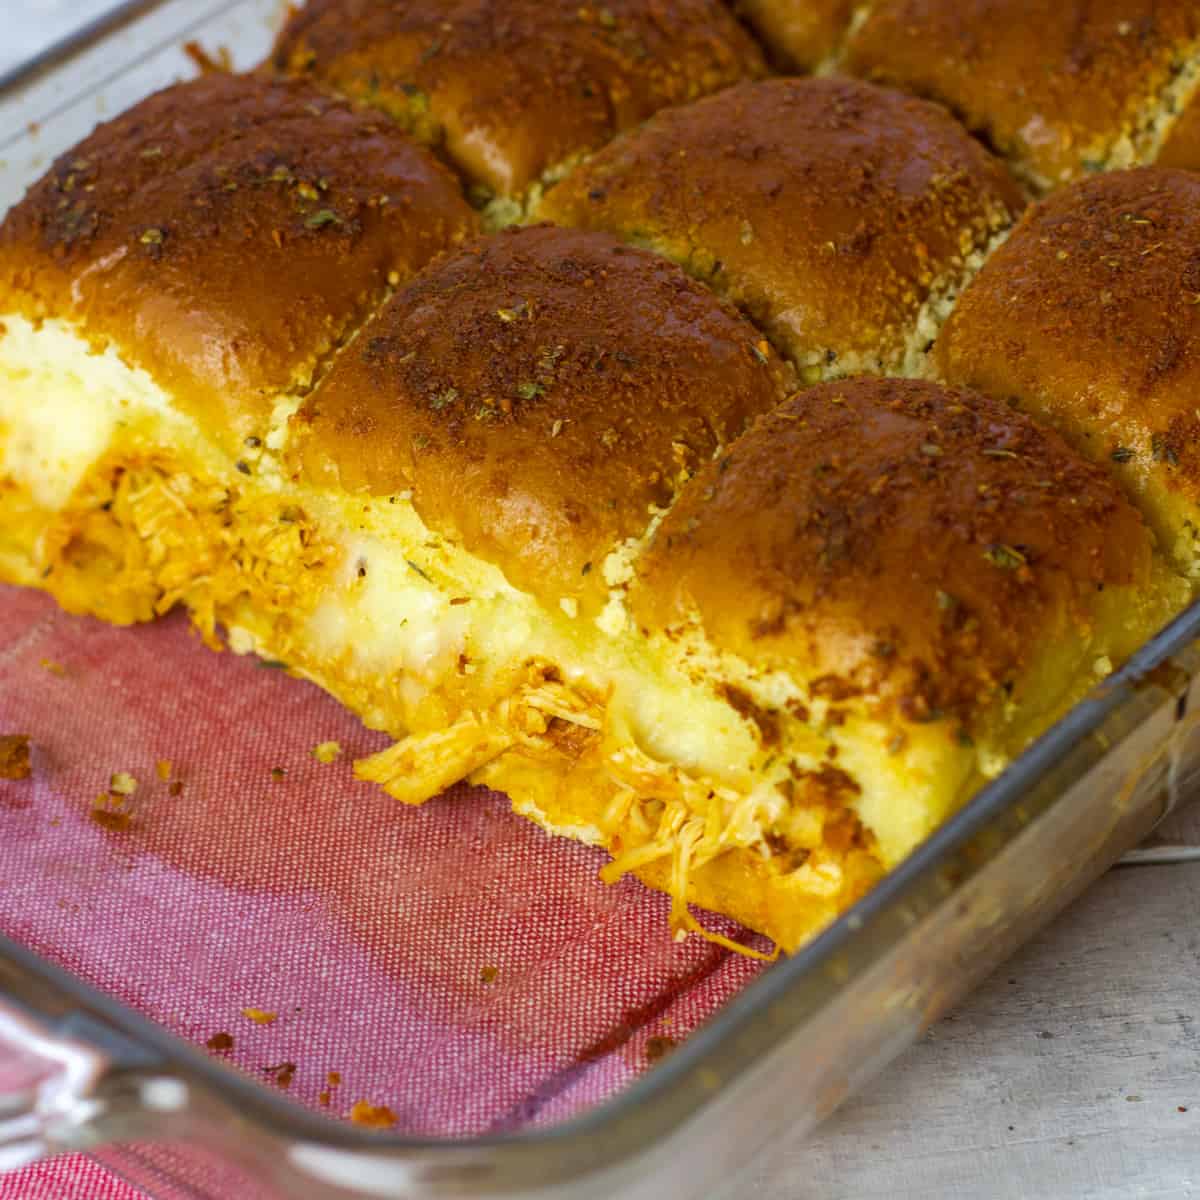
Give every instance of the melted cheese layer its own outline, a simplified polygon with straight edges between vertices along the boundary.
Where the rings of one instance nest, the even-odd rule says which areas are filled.
[[[164,420],[177,420],[168,397],[146,372],[128,366],[113,349],[95,350],[64,321],[47,320],[37,325],[15,314],[0,319],[0,472],[27,491],[36,505],[55,512],[65,506],[89,470],[134,416],[149,414]]]
[[[332,589],[325,594],[307,624],[307,641],[317,652],[333,661],[349,656],[359,667],[379,675],[398,673],[414,706],[422,689],[436,689],[466,666],[487,679],[535,658],[559,666],[566,682],[609,694],[608,710],[627,727],[636,745],[650,756],[720,780],[739,781],[756,748],[745,722],[712,691],[694,685],[651,652],[630,628],[614,636],[589,619],[546,609],[532,597],[512,587],[497,568],[428,531],[406,499],[398,497],[362,503],[326,496],[305,498],[321,526],[341,529],[342,560]]]

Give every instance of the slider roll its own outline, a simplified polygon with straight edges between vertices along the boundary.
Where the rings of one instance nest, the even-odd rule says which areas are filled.
[[[976,388],[1014,403],[1060,430],[1081,454],[1104,466],[1142,508],[1164,551],[1186,576],[1200,578],[1200,423],[1195,406],[1200,387],[1200,177],[1179,170],[1145,169],[1102,176],[1060,191],[1033,209],[968,290],[935,347],[935,367],[947,381]]]
[[[1001,165],[940,108],[875,86],[845,79],[800,79],[743,84],[684,108],[666,111],[603,150],[545,197],[540,214],[562,224],[605,230],[666,255],[738,305],[801,370],[808,383],[855,374],[917,372],[953,298],[1024,205],[1018,189]]]
[[[1038,193],[1093,173],[1153,162],[1175,119],[1200,85],[1200,12],[1190,0],[881,0],[871,5],[848,45],[843,66],[851,73],[941,102],[1010,162],[1016,174]]]
[[[737,708],[758,744],[742,799],[689,809],[669,802],[654,837],[664,864],[753,864],[761,885],[736,888],[732,911],[791,948],[857,895],[875,868],[896,865],[977,787],[1086,690],[1108,664],[1132,650],[1180,604],[1186,590],[1152,555],[1150,533],[1105,472],[1077,458],[1059,436],[994,400],[921,382],[861,379],[803,391],[767,415],[698,475],[654,533],[629,598],[634,618],[653,648]]]
[[[59,160],[0,226],[0,571],[8,579],[46,586],[67,608],[122,622],[147,619],[180,599],[189,579],[215,571],[212,544],[226,537],[238,499],[273,470],[271,456],[291,413],[337,352],[388,293],[438,252],[474,230],[475,220],[452,174],[381,115],[360,112],[301,83],[214,74],[158,93],[104,126]]]
[[[248,436],[266,436],[276,397],[309,387],[323,363],[387,291],[473,227],[450,173],[380,116],[351,109],[304,84],[266,81],[252,76],[211,75],[161,92],[105,126],[60,160],[6,220],[0,240],[0,276],[8,298],[27,319],[70,319],[99,343],[112,343],[165,387],[231,453]]]
[[[670,263],[601,235],[541,225],[480,240],[441,260],[397,293],[297,412],[289,455],[312,481],[353,494],[383,498],[404,490],[427,527],[497,565],[511,582],[554,610],[564,601],[593,616],[609,599],[603,568],[607,556],[628,539],[642,537],[651,514],[669,505],[683,482],[778,399],[792,374],[753,329]]]
[[[564,174],[579,159],[664,106],[682,104],[765,70],[758,46],[719,0],[611,0],[601,6],[569,0],[416,0],[383,4],[370,0],[314,0],[292,16],[279,37],[272,60],[277,69],[299,75],[384,111],[425,143],[439,147],[473,184],[476,198],[493,201],[489,217],[501,224],[520,217],[528,200]]]

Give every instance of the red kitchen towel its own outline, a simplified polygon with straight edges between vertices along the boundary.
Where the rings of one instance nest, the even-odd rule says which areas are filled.
[[[49,1162],[39,1164],[0,1179],[0,1200],[144,1200],[144,1194],[126,1184],[98,1164],[82,1156],[66,1156]]]
[[[181,616],[125,631],[63,614],[39,594],[0,588],[0,732],[31,738],[33,779],[0,783],[0,930],[155,1020],[331,1118],[346,1118],[360,1101],[384,1110],[400,1133],[459,1136],[558,1122],[609,1098],[699,1024],[750,978],[758,965],[692,937],[679,944],[669,938],[666,899],[628,879],[611,888],[599,882],[600,851],[549,836],[511,813],[503,796],[461,787],[416,810],[352,778],[352,760],[387,744],[317,689],[259,661],[203,649]],[[0,1187],[0,1197],[31,1195],[55,1171],[64,1189],[95,1177],[79,1162],[31,1171]],[[726,920],[707,918],[729,936],[749,937]]]

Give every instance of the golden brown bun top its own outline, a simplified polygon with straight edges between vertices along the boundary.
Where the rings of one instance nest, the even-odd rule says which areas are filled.
[[[758,33],[782,66],[811,71],[835,54],[850,23],[856,0],[737,0],[734,7]]]
[[[1200,175],[1150,168],[1104,175],[1060,191],[1033,208],[964,294],[934,349],[935,362],[943,377],[1042,411],[1092,457],[1126,464],[1125,471],[1144,469],[1165,488],[1200,495]]]
[[[610,0],[598,5],[565,0],[312,0],[282,31],[274,54],[278,68],[303,73],[386,110],[428,141],[444,141],[447,153],[467,174],[500,195],[518,195],[545,172],[573,156],[606,143],[617,131],[636,125],[662,106],[685,102],[765,69],[759,49],[718,0]]]
[[[951,714],[967,724],[1001,687],[1020,686],[1020,672],[1040,644],[1086,612],[1087,597],[1100,585],[1140,581],[1150,566],[1150,540],[1139,516],[1101,470],[1076,457],[1057,435],[995,401],[924,382],[859,378],[802,391],[755,424],[751,432],[696,477],[657,531],[633,592],[634,613],[645,628],[671,630],[696,611],[712,643],[762,668],[791,670],[810,680],[812,693],[836,700],[861,695],[916,721]]]
[[[1200,170],[1200,94],[1194,94],[1190,102],[1175,122],[1156,161],[1157,166],[1194,170]]]
[[[1200,12],[1193,0],[879,0],[848,45],[847,66],[853,72],[942,101],[1043,188],[1077,177],[1106,163],[1121,138],[1135,130],[1143,107],[1155,101],[1200,32]]]
[[[474,218],[451,174],[379,114],[360,114],[302,84],[216,73],[160,92],[99,129],[56,163],[0,226],[0,284],[6,305],[39,316],[75,318],[97,342],[109,342],[149,372],[226,447],[262,433],[277,393],[307,379],[318,360],[384,291],[390,272],[404,278],[474,226]]]
[[[639,130],[615,141],[548,194],[540,213],[559,222],[612,231],[659,249],[733,299],[800,363],[849,370],[897,367],[921,304],[941,276],[954,275],[965,251],[983,244],[1023,206],[1019,191],[1003,167],[937,106],[858,81],[828,78],[746,83],[687,107],[664,111]]]
[[[413,503],[426,524],[500,566],[511,582],[556,605],[560,597],[601,598],[603,560],[616,542],[645,531],[651,506],[671,499],[682,471],[694,471],[784,394],[784,370],[752,328],[671,264],[606,237],[543,226],[505,232],[443,258],[398,293],[344,355],[293,421],[293,452],[311,480],[353,491],[388,494],[411,488]]]

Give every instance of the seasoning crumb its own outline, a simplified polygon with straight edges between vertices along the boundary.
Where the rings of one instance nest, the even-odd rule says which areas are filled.
[[[491,985],[495,983],[499,976],[499,971],[496,966],[486,965],[481,968],[480,975],[481,982],[485,985]]]
[[[131,823],[131,816],[126,807],[127,796],[112,791],[99,794],[93,802],[89,816],[93,822],[103,828],[113,832],[120,832],[128,829]]]
[[[1187,1106],[1179,1105],[1181,1106],[1177,1106],[1177,1112],[1182,1113],[1187,1113],[1188,1111]]]
[[[170,783],[168,790],[169,795],[173,797],[177,797],[183,792],[183,782],[180,780],[176,780]]]
[[[251,1007],[241,1009],[241,1014],[256,1024],[263,1026],[269,1025],[275,1022],[279,1018],[277,1013],[256,1008]]]
[[[353,1105],[350,1111],[350,1120],[356,1124],[370,1128],[381,1129],[392,1127],[397,1123],[397,1118],[391,1109],[386,1106],[375,1106],[364,1100],[360,1100]]]
[[[169,760],[161,759],[156,762],[156,773],[160,781],[166,782],[170,779],[173,768],[173,763]]]
[[[312,748],[312,756],[320,763],[328,765],[340,757],[343,751],[339,742],[332,740],[321,743]]]
[[[282,782],[286,777],[287,772],[284,768],[277,766],[270,769],[270,773],[271,777],[274,782]]]
[[[1027,559],[1023,553],[1014,547],[1003,543],[992,543],[985,548],[984,557],[995,566],[1009,570],[1017,570],[1027,565]]]
[[[30,750],[30,739],[28,735],[2,735],[0,739],[0,779],[16,781],[29,778],[32,773]]]
[[[207,51],[198,41],[190,40],[183,44],[183,51],[203,75],[233,72],[233,67],[230,49],[223,45],[218,47],[214,56]]]
[[[59,677],[65,677],[66,673],[66,669],[63,665],[48,659],[42,659],[40,662],[40,667],[50,673]]]
[[[342,1080],[341,1072],[336,1071],[328,1072],[327,1081],[331,1087],[335,1087],[341,1084]]]
[[[209,1038],[205,1044],[208,1049],[215,1052],[227,1052],[232,1050],[235,1044],[234,1039],[228,1032],[220,1031]]]
[[[269,1066],[264,1069],[268,1074],[272,1075],[276,1084],[285,1089],[290,1087],[295,1075],[297,1068],[296,1064],[292,1062],[287,1062],[274,1066]]]
[[[342,225],[342,219],[337,213],[330,209],[324,208],[309,216],[305,222],[306,227],[312,230],[319,230],[330,224]]]
[[[329,1107],[331,1100],[331,1096],[329,1090],[324,1090],[319,1093],[318,1099],[321,1105],[325,1107]]]
[[[138,788],[138,780],[131,774],[127,772],[116,772],[110,778],[109,792],[122,796],[132,796]]]
[[[676,1048],[678,1044],[674,1038],[657,1035],[649,1038],[645,1044],[644,1053],[647,1063],[654,1063],[659,1061]]]

